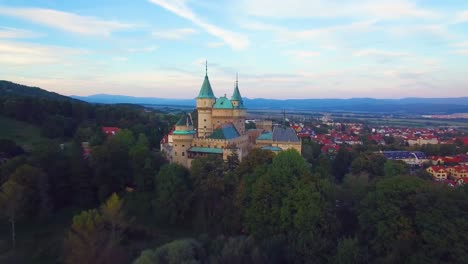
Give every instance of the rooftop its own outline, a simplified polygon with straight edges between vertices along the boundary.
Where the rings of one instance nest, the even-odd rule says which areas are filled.
[[[233,124],[224,124],[219,128],[215,129],[211,135],[210,134],[209,138],[214,139],[225,139],[227,140],[239,137],[240,135],[236,129]]]
[[[217,98],[214,95],[212,88],[207,75],[205,75],[204,81],[201,88],[198,96],[197,99],[204,99],[206,98],[213,99]]]
[[[289,127],[280,127],[276,126],[273,130],[273,141],[292,142],[300,142],[299,138],[298,138],[296,133],[295,130]]]
[[[233,105],[231,101],[225,96],[218,98],[213,106],[213,108],[218,109],[232,109],[233,107]]]
[[[216,154],[221,154],[223,153],[223,149],[221,148],[216,148],[198,147],[191,147],[191,148],[187,150],[190,152],[197,152],[201,153]]]

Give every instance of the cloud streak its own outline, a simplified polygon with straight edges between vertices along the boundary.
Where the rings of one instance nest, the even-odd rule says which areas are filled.
[[[222,28],[213,24],[206,22],[200,18],[189,8],[184,0],[149,0],[150,2],[159,6],[177,15],[178,16],[188,20],[208,33],[224,41],[228,45],[234,49],[239,50],[245,49],[249,45],[249,41],[248,37],[242,34],[230,31]]]
[[[179,40],[185,39],[186,38],[197,33],[196,29],[190,28],[180,28],[176,29],[162,30],[154,31],[152,32],[152,36],[162,39]]]
[[[5,27],[0,27],[0,39],[19,39],[34,38],[42,36],[43,34],[38,33],[27,30]]]
[[[61,47],[32,44],[16,42],[10,42],[6,41],[4,42],[0,42],[0,63],[3,67],[14,66],[46,65],[61,63],[68,61],[67,57],[86,53],[85,51]]]
[[[417,6],[412,1],[404,0],[380,0],[378,1],[372,0],[298,0],[280,1],[258,0],[242,0],[241,4],[245,12],[250,15],[260,17],[285,18],[321,18],[344,17],[352,18],[359,17],[364,17],[374,19],[392,19],[411,18],[430,19],[439,16],[435,11],[425,9]]]
[[[68,32],[82,35],[93,36],[109,36],[113,31],[126,30],[136,27],[133,24],[123,23],[117,21],[105,20],[89,16],[83,16],[73,13],[60,11],[51,9],[37,8],[21,8],[1,7],[0,5],[0,15],[10,16],[29,21],[33,23],[46,26]]]

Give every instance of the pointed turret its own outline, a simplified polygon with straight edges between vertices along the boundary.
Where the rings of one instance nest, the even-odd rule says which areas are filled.
[[[215,97],[208,78],[207,73],[207,62],[206,65],[206,72],[205,76],[204,81],[201,88],[198,96],[197,99],[202,99],[209,98],[213,99],[217,98]]]
[[[243,100],[238,87],[238,76],[236,73],[236,82],[233,94],[231,98],[231,100],[234,106],[236,107],[243,108]]]

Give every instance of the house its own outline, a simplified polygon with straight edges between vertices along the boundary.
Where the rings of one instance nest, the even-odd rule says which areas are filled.
[[[340,147],[339,145],[324,145],[323,147],[322,145],[321,152],[324,154],[335,154],[339,151]]]
[[[117,134],[117,133],[120,129],[117,127],[102,127],[102,132],[108,136],[113,136]]]
[[[449,172],[451,177],[457,180],[461,178],[465,178],[468,177],[468,166],[462,165],[457,165],[459,166],[455,166],[447,168],[447,169]]]
[[[431,166],[425,170],[432,175],[435,180],[439,181],[446,180],[448,176],[448,172],[445,167],[439,166]]]

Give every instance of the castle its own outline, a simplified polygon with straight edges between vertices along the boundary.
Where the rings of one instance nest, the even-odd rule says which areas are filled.
[[[270,129],[255,129],[245,130],[246,110],[239,90],[237,77],[233,93],[230,99],[225,96],[218,98],[215,97],[206,71],[205,77],[199,93],[196,99],[197,121],[198,124],[194,124],[194,120],[190,114],[184,114],[180,120],[176,123],[175,127],[169,134],[165,136],[161,142],[161,151],[171,163],[177,163],[190,168],[193,159],[210,155],[221,155],[225,161],[233,152],[236,152],[240,160],[247,155],[252,148],[258,147],[276,152],[290,148],[296,149],[301,153],[301,143],[291,128],[282,128],[276,127],[272,129],[270,124]]]

